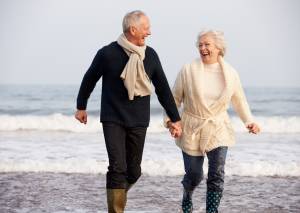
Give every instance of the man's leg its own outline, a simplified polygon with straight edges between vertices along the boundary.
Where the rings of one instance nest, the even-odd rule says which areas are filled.
[[[130,188],[134,185],[141,175],[141,164],[144,145],[146,132],[147,131],[147,127],[130,127],[126,128],[126,158],[127,166],[126,177],[125,198],[125,205],[127,201],[127,193]]]
[[[109,161],[108,171],[106,177],[106,181],[108,209],[108,213],[120,213],[124,212],[125,204],[125,187],[126,165],[126,156],[125,143],[126,133],[125,128],[121,126],[112,122],[103,122],[103,130]]]
[[[147,131],[147,127],[129,127],[131,128],[126,128],[126,158],[127,166],[126,177],[126,181],[130,184],[134,184],[140,178],[141,174],[141,165],[144,146],[146,133]]]
[[[107,181],[106,188],[111,189],[125,189],[126,164],[126,156],[125,143],[126,133],[125,128],[121,126],[112,122],[103,122],[103,131],[105,139],[106,146],[109,159],[109,163],[107,175]]]
[[[207,153],[209,167],[208,172],[207,186],[206,207],[206,212],[208,213],[213,212],[217,213],[221,198],[222,198],[222,194],[224,187],[224,180],[225,176],[224,167],[227,153],[228,147],[219,147]]]

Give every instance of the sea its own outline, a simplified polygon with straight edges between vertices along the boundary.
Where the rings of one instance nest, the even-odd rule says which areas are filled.
[[[101,85],[96,86],[88,102],[87,110],[88,120],[86,125],[82,124],[74,117],[76,110],[76,99],[80,85],[0,85],[0,173],[22,172],[27,173],[70,173],[93,174],[107,174],[108,158],[100,118]],[[256,88],[246,87],[244,92],[255,120],[262,130],[259,135],[249,134],[231,104],[228,112],[236,137],[236,147],[229,147],[225,170],[226,176],[281,176],[300,177],[300,88]],[[170,175],[168,176],[184,175],[184,170],[181,150],[175,144],[167,129],[163,127],[162,107],[159,102],[156,95],[151,94],[151,119],[146,138],[142,164],[142,173],[151,176]],[[207,158],[204,163],[204,174],[207,174]]]
[[[94,90],[89,100],[87,108],[87,125],[82,124],[74,117],[76,110],[76,99],[80,85],[0,85],[0,213],[38,213],[42,212],[63,213],[73,212],[80,213],[102,213],[107,211],[105,182],[108,163],[108,158],[100,118],[101,83]],[[300,212],[300,88],[250,88],[243,88],[256,123],[262,128],[259,135],[249,134],[231,104],[228,113],[236,136],[236,146],[228,149],[225,167],[225,187],[219,211],[224,213],[239,212],[264,212],[269,213]],[[155,94],[151,94],[151,119],[146,138],[142,164],[142,176],[128,194],[128,200],[125,211],[130,213],[181,212],[182,190],[181,180],[184,174],[184,167],[181,150],[175,145],[175,141],[163,124],[162,108]],[[206,183],[204,179],[193,193],[194,213],[205,212]],[[208,168],[207,157],[203,164],[205,179]]]

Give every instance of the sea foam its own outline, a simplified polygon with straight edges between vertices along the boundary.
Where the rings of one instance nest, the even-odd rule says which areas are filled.
[[[93,133],[102,132],[102,126],[100,122],[100,118],[88,116],[88,120],[87,125],[83,125],[72,116],[63,115],[59,113],[57,113],[47,116],[40,116],[28,115],[22,116],[0,115],[1,122],[0,125],[0,131],[34,130],[53,131],[66,131],[78,133]],[[269,117],[264,117],[258,116],[254,118],[256,123],[258,123],[263,133],[300,133],[300,117],[281,117],[277,116]],[[163,126],[163,120],[162,116],[151,116],[150,123],[147,133],[163,133],[167,131]],[[231,120],[232,125],[235,132],[240,133],[247,132],[247,130],[242,122],[239,117],[232,117]]]
[[[0,160],[0,173],[17,172],[27,172],[42,173],[46,172],[55,173],[72,173],[95,174],[106,174],[107,171],[108,161],[104,161],[95,159],[81,159],[77,158],[69,159],[46,159],[6,159]],[[247,162],[227,161],[225,167],[225,172],[227,176],[254,176],[252,177],[261,176],[300,176],[300,163],[292,162],[271,162],[265,161]],[[155,160],[142,161],[142,173],[153,176],[162,175],[168,175],[172,176],[177,175],[184,175],[184,168],[183,161],[171,162],[165,159],[159,159]],[[203,167],[205,176],[207,175],[208,165],[206,160]]]

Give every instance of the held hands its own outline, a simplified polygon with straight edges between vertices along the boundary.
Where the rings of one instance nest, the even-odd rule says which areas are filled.
[[[258,134],[259,130],[259,128],[257,124],[255,123],[251,123],[253,124],[249,124],[248,127],[249,129],[250,127],[249,132],[250,134],[251,132],[255,134]]]
[[[86,124],[87,122],[87,117],[86,110],[77,110],[75,116],[75,118],[81,122],[82,123]]]
[[[182,131],[180,123],[180,121],[174,122],[168,121],[168,125],[169,129],[170,132],[172,137],[177,138],[179,138],[181,135]]]

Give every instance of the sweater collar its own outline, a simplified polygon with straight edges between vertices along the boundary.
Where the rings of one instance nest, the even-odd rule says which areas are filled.
[[[221,56],[218,56],[218,61],[222,68],[225,80],[225,88],[220,98],[213,104],[209,107],[206,102],[204,98],[203,91],[204,68],[204,64],[201,58],[196,59],[192,64],[191,68],[192,72],[192,76],[195,82],[195,87],[198,92],[200,100],[208,111],[213,115],[216,113],[211,112],[216,108],[229,102],[234,89],[235,83],[234,85],[235,79],[233,73],[232,75],[232,70],[231,66],[226,63]]]

